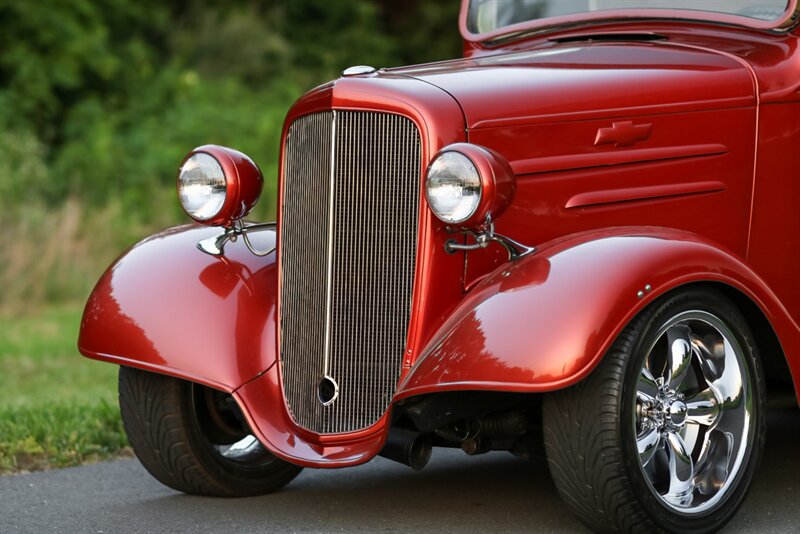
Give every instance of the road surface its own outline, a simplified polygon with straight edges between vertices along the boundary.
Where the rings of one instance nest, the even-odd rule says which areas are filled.
[[[380,457],[360,467],[337,470],[306,470],[281,492],[268,496],[243,499],[221,499],[192,497],[173,492],[150,477],[136,460],[129,459],[55,471],[0,477],[0,533],[81,532],[107,533],[126,532],[478,532],[586,532],[559,500],[543,460],[526,462],[504,452],[469,458],[460,451],[436,449],[430,464],[420,473]],[[800,410],[793,408],[771,413],[768,447],[752,491],[738,515],[724,531],[730,533],[800,533]]]

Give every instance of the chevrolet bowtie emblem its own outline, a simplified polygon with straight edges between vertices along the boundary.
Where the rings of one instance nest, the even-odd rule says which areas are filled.
[[[620,122],[614,122],[611,127],[603,128],[598,129],[594,145],[613,144],[617,147],[633,146],[636,142],[647,140],[651,134],[652,124],[648,124],[634,125],[632,121],[622,121]]]

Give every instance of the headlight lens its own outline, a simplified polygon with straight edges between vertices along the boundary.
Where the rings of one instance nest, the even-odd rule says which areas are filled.
[[[473,163],[467,156],[455,151],[441,153],[430,165],[426,179],[426,195],[433,213],[446,224],[458,224],[467,220],[475,211],[480,203],[482,188],[479,172]]]
[[[180,202],[188,214],[195,219],[202,221],[211,219],[219,213],[225,201],[227,193],[226,179],[221,165],[214,157],[205,153],[195,153],[185,161],[180,170],[178,184]]]

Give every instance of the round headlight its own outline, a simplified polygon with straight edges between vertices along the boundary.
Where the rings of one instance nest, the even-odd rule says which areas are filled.
[[[482,187],[480,175],[474,163],[462,153],[453,151],[448,151],[439,154],[430,165],[426,179],[426,195],[430,206],[434,214],[446,224],[459,224],[470,218],[475,212],[479,205],[482,193]]]
[[[199,221],[207,221],[218,215],[224,204],[227,194],[227,183],[221,164],[209,154],[199,152],[190,156],[181,167],[178,180],[178,189],[180,201],[185,211],[193,218]]]
[[[263,176],[254,162],[246,155],[233,149],[216,145],[204,145],[193,150],[184,158],[178,173],[177,186],[180,203],[188,215],[196,221],[207,225],[228,227],[247,215],[257,202],[263,187]]]
[[[502,155],[488,148],[468,143],[456,143],[444,147],[430,164],[426,177],[426,195],[429,206],[435,216],[446,224],[476,230],[484,226],[488,218],[493,220],[503,212],[510,204],[515,193],[516,181],[512,168]]]

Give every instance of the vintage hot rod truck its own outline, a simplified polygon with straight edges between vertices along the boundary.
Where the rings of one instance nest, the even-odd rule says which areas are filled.
[[[244,222],[262,190],[262,175],[251,159],[235,150],[211,145],[193,149],[181,164],[177,183],[180,201],[194,224],[164,230],[132,247],[103,275],[86,304],[79,341],[82,354],[120,365],[119,398],[126,431],[139,460],[161,482],[185,492],[226,497],[276,491],[305,468],[359,465],[380,454],[420,469],[435,447],[461,447],[468,455],[503,449],[521,456],[546,453],[553,478],[565,502],[589,527],[601,531],[714,531],[733,516],[750,486],[765,443],[765,397],[784,390],[800,400],[800,55],[798,0],[464,0],[460,18],[465,58],[404,68],[353,67],[299,99],[286,116],[281,143],[277,223]]]

